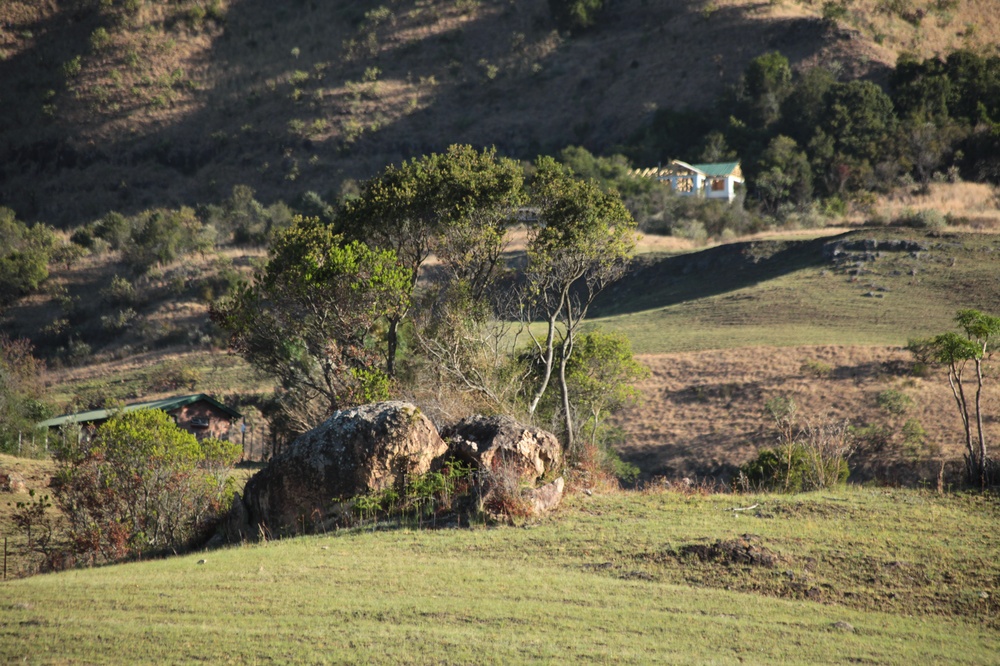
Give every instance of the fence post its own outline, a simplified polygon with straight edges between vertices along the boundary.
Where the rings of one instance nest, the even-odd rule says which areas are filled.
[[[5,535],[4,540],[4,545],[3,568],[3,580],[6,581],[7,577],[7,555],[8,551],[7,544],[7,538]]]

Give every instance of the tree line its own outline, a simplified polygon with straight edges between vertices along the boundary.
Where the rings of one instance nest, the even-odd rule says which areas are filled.
[[[834,213],[850,201],[865,201],[869,193],[887,191],[901,184],[927,185],[935,177],[1000,183],[1000,57],[961,49],[941,58],[920,59],[904,52],[889,76],[886,90],[869,80],[842,81],[836,66],[818,66],[795,74],[787,58],[778,52],[765,53],[750,62],[737,85],[720,97],[711,112],[663,110],[625,146],[624,152],[637,163],[650,164],[673,156],[692,162],[719,162],[740,158],[749,182],[749,199],[765,212],[774,213],[784,206],[801,206],[821,198]]]

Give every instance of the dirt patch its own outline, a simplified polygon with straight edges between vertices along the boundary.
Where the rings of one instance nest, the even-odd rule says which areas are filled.
[[[754,566],[773,568],[779,563],[788,562],[786,558],[762,545],[760,536],[745,534],[735,539],[729,540],[719,540],[712,544],[692,544],[684,546],[674,553],[677,558],[683,560],[697,559],[702,562],[732,565]]]

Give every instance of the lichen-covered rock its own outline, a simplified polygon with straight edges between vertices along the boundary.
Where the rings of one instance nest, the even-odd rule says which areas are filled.
[[[321,425],[297,438],[282,455],[275,458],[246,484],[243,498],[251,539],[259,533],[275,536],[309,531],[337,518],[337,501],[373,491],[402,486],[407,478],[428,472],[443,459],[447,446],[429,419],[410,403],[394,401],[372,404],[337,412]]]
[[[11,471],[0,470],[0,491],[12,493],[22,493],[27,491],[26,484],[23,476],[17,472]]]
[[[533,514],[538,515],[546,513],[556,508],[560,503],[564,493],[565,483],[563,477],[560,476],[552,482],[535,489],[529,490],[527,496],[532,506]]]
[[[472,416],[442,430],[442,436],[448,441],[450,453],[456,457],[472,464],[479,469],[492,469],[500,460],[521,467],[524,481],[532,483],[539,478],[557,470],[562,464],[561,446],[555,435],[536,427],[524,425],[509,417],[503,416]]]

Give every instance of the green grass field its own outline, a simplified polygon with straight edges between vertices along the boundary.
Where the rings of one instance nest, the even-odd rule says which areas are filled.
[[[38,663],[224,662],[231,663],[514,663],[521,662],[742,663],[994,663],[1000,647],[1000,567],[995,537],[1000,510],[995,498],[877,489],[857,489],[791,497],[705,496],[658,492],[569,497],[568,505],[539,524],[517,527],[418,531],[402,528],[343,532],[151,561],[39,576],[5,583],[0,620],[0,658]],[[774,568],[675,557],[686,547],[746,534],[780,559]],[[755,510],[736,512],[733,507],[754,505]]]
[[[865,262],[862,256],[837,264],[822,254],[828,238],[800,241],[768,241],[723,246],[696,253],[645,261],[642,268],[611,289],[595,306],[593,324],[627,333],[637,353],[659,353],[764,345],[781,346],[827,344],[904,345],[908,338],[951,330],[956,309],[970,307],[1000,313],[1000,236],[977,234],[945,234],[930,238],[926,232],[903,229],[867,229],[849,233],[840,239],[885,241],[898,238],[920,242],[929,249],[918,253],[875,250]]]

